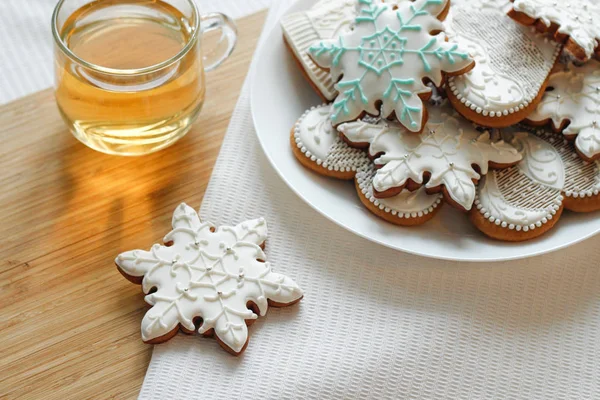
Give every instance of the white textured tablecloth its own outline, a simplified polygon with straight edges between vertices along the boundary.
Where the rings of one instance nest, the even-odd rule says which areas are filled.
[[[247,84],[234,114],[201,209],[201,216],[216,223],[234,223],[254,216],[266,216],[270,227],[266,253],[277,269],[293,277],[305,289],[305,298],[296,306],[272,310],[250,328],[251,341],[244,355],[236,358],[223,351],[213,339],[181,335],[155,348],[140,397],[144,399],[436,399],[600,399],[600,237],[555,253],[521,261],[496,264],[463,264],[426,259],[382,248],[341,229],[309,208],[287,188],[266,161],[252,129]],[[0,7],[1,62],[0,67],[0,103],[51,85],[51,47],[37,40],[49,40],[47,21],[53,0],[1,0]],[[270,0],[230,0],[217,3],[221,10],[234,3],[240,8]],[[274,23],[289,1],[276,2],[268,21]],[[26,59],[14,60],[15,54]]]
[[[276,269],[294,278],[305,289],[305,297],[297,306],[272,310],[250,328],[250,342],[245,354],[236,359],[223,351],[214,340],[181,335],[155,348],[140,397],[144,399],[477,399],[600,399],[600,241],[597,237],[563,251],[521,261],[496,264],[463,264],[431,260],[394,251],[369,243],[324,219],[295,196],[270,167],[254,135],[246,84],[235,111],[201,208],[201,216],[216,223],[230,223],[265,215],[270,225],[267,254]],[[287,0],[273,5],[267,24],[275,23]]]

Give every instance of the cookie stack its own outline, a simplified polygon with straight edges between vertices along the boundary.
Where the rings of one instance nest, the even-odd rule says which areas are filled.
[[[592,58],[599,56],[600,28],[593,22],[600,17],[600,6],[589,0],[562,2],[546,0],[444,0],[321,0],[308,10],[288,15],[281,20],[285,41],[309,82],[326,102],[304,112],[291,131],[291,146],[298,160],[309,169],[332,178],[354,180],[361,201],[372,212],[391,223],[408,226],[422,224],[433,218],[444,202],[467,215],[477,228],[490,237],[510,242],[532,239],[554,227],[564,209],[577,212],[600,210],[600,64]]]

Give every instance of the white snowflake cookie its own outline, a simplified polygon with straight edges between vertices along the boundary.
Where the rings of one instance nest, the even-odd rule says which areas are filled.
[[[423,83],[424,79],[430,80],[436,87],[441,85],[445,75],[465,73],[475,65],[465,50],[459,48],[457,44],[446,41],[443,24],[435,17],[443,15],[449,6],[448,0],[417,0],[413,2],[402,2],[394,7],[372,0],[359,0],[354,29],[334,39],[315,43],[308,50],[309,54],[320,67],[328,69],[339,93],[333,104],[331,119],[334,126],[361,118],[365,113],[375,116],[394,117],[411,132],[421,132],[427,119],[427,112],[422,101],[431,95],[431,89]]]
[[[444,23],[449,38],[467,51],[476,61],[475,67],[466,74],[450,77],[448,81],[448,97],[457,111],[469,120],[488,127],[507,127],[525,119],[539,101],[552,69],[560,54],[562,46],[550,40],[533,28],[515,24],[506,14],[511,4],[510,0],[453,0],[449,16]]]
[[[477,189],[476,206],[471,212],[470,217],[477,228],[492,238],[507,241],[521,241],[535,238],[550,230],[558,221],[564,208],[580,212],[588,212],[600,209],[600,162],[586,163],[575,154],[572,144],[550,132],[539,130],[534,133],[524,131],[513,133],[505,132],[507,139],[522,153],[523,159],[516,167],[492,172],[482,179]]]
[[[236,355],[244,350],[248,342],[247,325],[259,315],[265,315],[269,305],[280,307],[294,304],[303,297],[303,292],[294,281],[284,275],[274,272],[261,247],[267,238],[267,226],[264,218],[248,221],[232,227],[224,226],[216,228],[209,223],[203,222],[192,208],[182,203],[174,212],[172,223],[173,230],[164,237],[164,245],[155,244],[149,251],[135,250],[120,254],[115,261],[122,274],[133,282],[142,284],[146,302],[152,306],[143,318],[141,327],[142,339],[148,343],[158,343],[166,341],[176,334],[179,328],[187,333],[198,332],[205,335],[214,335],[223,348]]]
[[[579,155],[586,161],[592,161],[600,158],[600,62],[592,60],[581,67],[577,67],[571,63],[564,69],[559,69],[550,77],[548,89],[538,107],[528,118],[528,124],[539,125],[552,121],[555,130],[562,131],[566,138],[575,141],[575,146]]]
[[[509,15],[519,22],[528,25],[535,25],[539,30],[552,32],[559,43],[565,43],[565,47],[569,52],[582,61],[590,59],[598,49],[600,37],[600,3],[595,0],[514,0],[513,7]]]
[[[346,138],[356,146],[368,146],[370,155],[379,168],[373,180],[375,196],[381,198],[397,195],[402,189],[407,188],[412,190],[424,185],[428,193],[442,192],[449,203],[462,210],[470,210],[475,197],[475,184],[488,170],[489,165],[498,168],[510,167],[520,161],[521,157],[514,147],[501,140],[493,142],[488,131],[482,133],[471,123],[458,115],[448,104],[444,104],[438,107],[429,107],[431,115],[426,127],[427,133],[415,135],[405,129],[400,125],[383,121],[376,123],[357,121],[340,125],[338,129]]]

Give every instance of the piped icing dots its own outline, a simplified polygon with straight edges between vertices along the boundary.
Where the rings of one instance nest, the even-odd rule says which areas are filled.
[[[360,195],[364,196],[367,200],[380,210],[400,219],[411,219],[424,217],[431,213],[440,206],[443,198],[441,194],[427,195],[425,188],[421,188],[413,192],[406,190],[395,196],[388,198],[380,199],[375,197],[373,191],[373,179],[376,173],[376,168],[372,163],[368,163],[359,169],[356,176],[357,187]]]
[[[337,171],[346,172],[355,171],[364,164],[369,162],[367,155],[364,151],[348,146],[340,137],[337,131],[332,127],[330,118],[329,118],[331,106],[324,104],[320,106],[313,107],[306,111],[296,123],[294,127],[294,140],[296,145],[305,156],[313,162],[322,167],[330,171]]]
[[[448,104],[437,107],[429,107],[430,118],[426,128],[428,132],[417,136],[409,132],[400,125],[383,121],[374,124],[363,121],[357,121],[340,125],[338,129],[349,141],[358,144],[369,143],[369,153],[379,168],[373,180],[376,197],[386,197],[380,194],[391,189],[402,189],[411,181],[418,185],[424,185],[429,190],[438,190],[443,186],[444,192],[452,204],[463,210],[470,210],[475,197],[475,182],[488,172],[488,163],[493,163],[499,167],[507,167],[513,165],[521,160],[521,156],[513,146],[501,140],[493,142],[488,131],[481,132],[471,123],[458,115]]]
[[[451,95],[472,111],[485,117],[496,117],[501,118],[521,112],[534,102],[561,51],[561,46],[537,32],[534,28],[521,26],[513,22],[505,13],[511,1],[501,0],[499,1],[462,1],[454,2],[449,16],[444,23],[449,37],[469,52],[476,62],[475,67],[466,74],[448,78],[448,85]]]
[[[486,176],[479,184],[475,201],[476,208],[489,222],[506,229],[526,232],[539,228],[553,219],[562,206],[563,198],[561,192],[565,178],[563,162],[559,153],[550,143],[534,135],[523,132],[516,133],[511,141],[521,154],[524,159],[516,166],[505,170],[493,171]]]

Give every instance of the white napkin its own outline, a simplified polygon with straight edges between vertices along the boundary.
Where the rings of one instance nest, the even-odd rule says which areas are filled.
[[[387,399],[600,399],[600,237],[564,250],[536,258],[497,264],[463,264],[427,259],[386,249],[351,234],[317,214],[292,193],[268,164],[254,134],[246,83],[234,113],[201,208],[202,217],[218,224],[233,223],[259,216],[267,218],[270,229],[266,253],[276,269],[294,278],[303,288],[306,296],[298,305],[281,309],[272,308],[250,328],[250,342],[244,355],[235,358],[221,349],[215,340],[180,334],[165,344],[156,345],[139,398],[144,399],[340,399],[360,398]],[[275,2],[267,20],[266,31],[275,23],[289,1]]]

